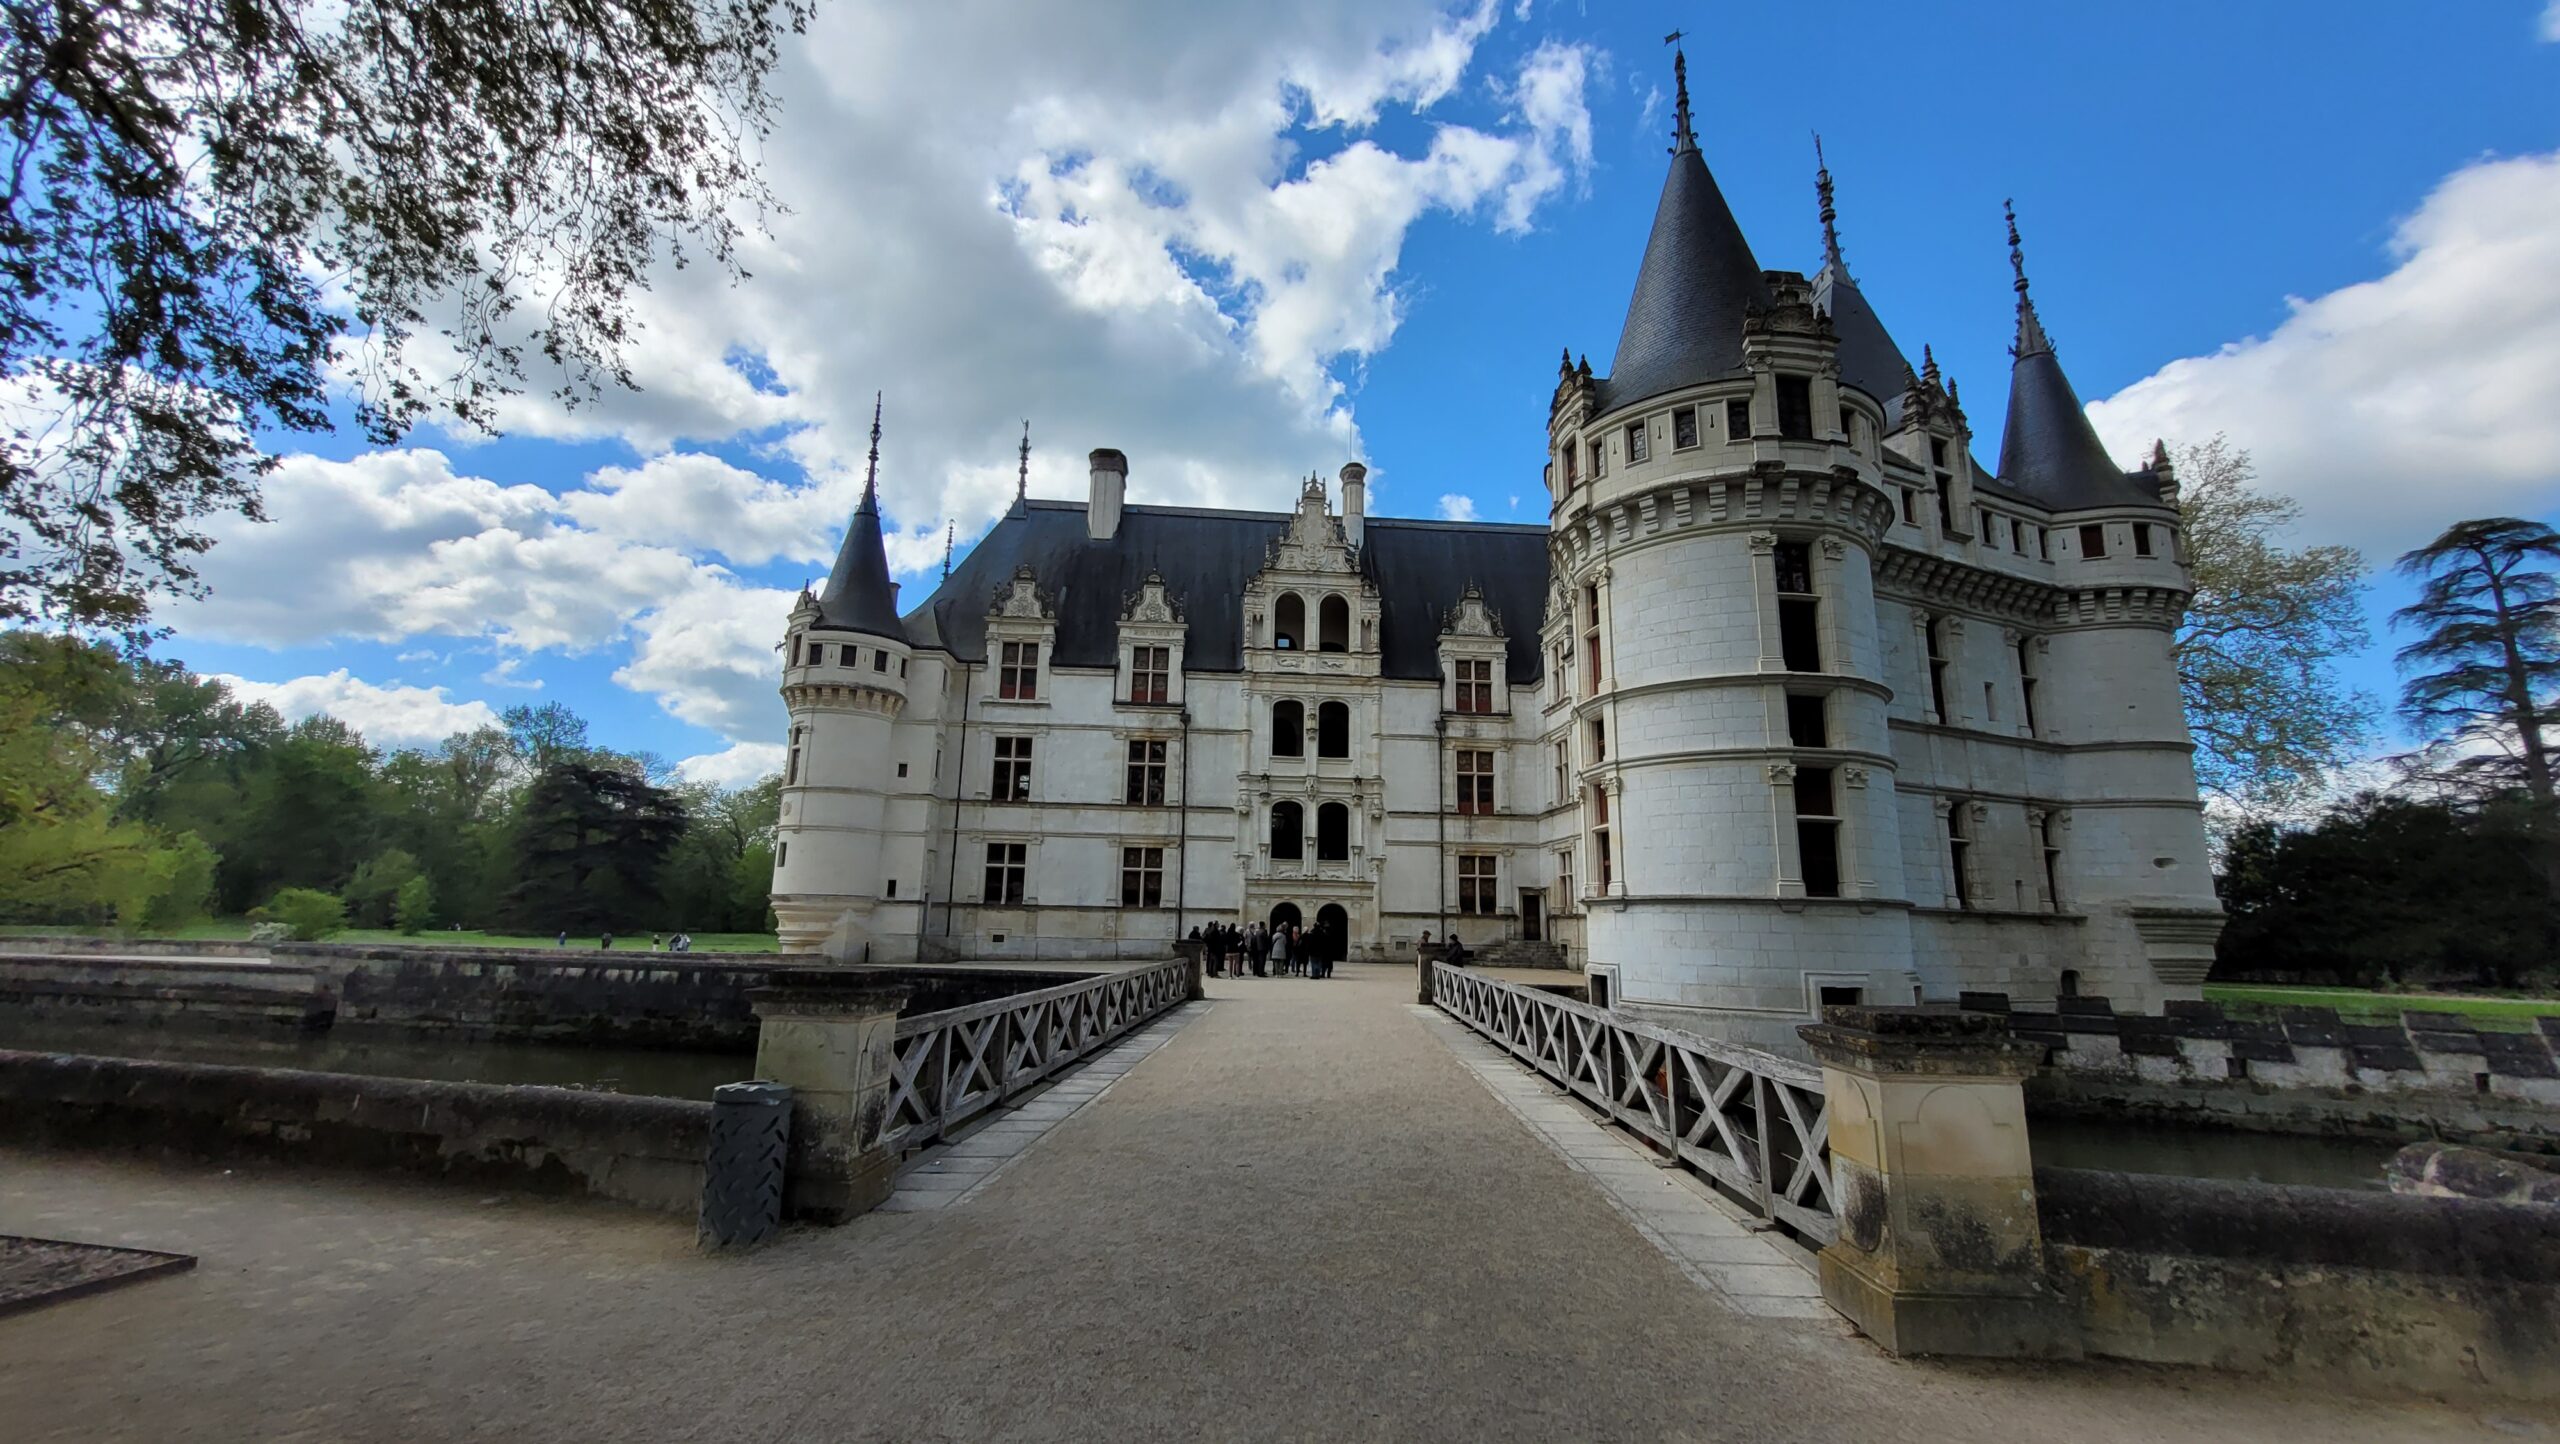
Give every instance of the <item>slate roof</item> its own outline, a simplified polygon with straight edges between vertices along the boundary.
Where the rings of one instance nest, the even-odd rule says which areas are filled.
[[[2164,506],[2149,472],[2131,476],[2115,463],[2098,437],[2038,321],[2031,303],[2021,302],[2017,349],[1997,474],[2004,487],[2056,511],[2134,504]]]
[[[1117,536],[1104,542],[1088,538],[1085,503],[1034,499],[1001,519],[904,624],[916,646],[942,649],[966,661],[984,661],[986,615],[996,595],[1027,564],[1058,612],[1054,662],[1068,666],[1115,667],[1120,613],[1151,570],[1160,573],[1186,620],[1185,665],[1192,672],[1234,672],[1243,670],[1242,588],[1263,567],[1268,548],[1289,526],[1288,514],[1142,506],[1124,507]],[[1542,676],[1537,634],[1549,581],[1545,527],[1371,518],[1366,523],[1360,566],[1380,590],[1382,673],[1397,680],[1438,678],[1438,643],[1443,620],[1472,580],[1501,616],[1507,635],[1507,674],[1514,685],[1534,685]]]
[[[898,618],[874,489],[867,485],[818,601],[821,626],[908,641],[909,636]]]
[[[1838,358],[1841,382],[1858,388],[1883,405],[1888,433],[1898,424],[1906,376],[1911,372],[1910,364],[1844,267],[1828,261],[1814,279],[1817,304],[1830,315],[1838,338]]]
[[[1602,411],[1690,384],[1736,373],[1741,369],[1743,325],[1750,306],[1767,304],[1770,298],[1759,263],[1699,152],[1684,146],[1673,155],[1610,372],[1599,388]]]

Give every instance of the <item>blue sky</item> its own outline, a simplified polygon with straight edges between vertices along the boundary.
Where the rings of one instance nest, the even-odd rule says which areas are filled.
[[[882,479],[912,602],[933,579],[946,520],[966,547],[1010,495],[1020,422],[1033,423],[1035,493],[1081,496],[1084,450],[1126,449],[1137,500],[1280,506],[1306,471],[1365,456],[1381,512],[1538,521],[1544,413],[1559,345],[1607,366],[1666,161],[1670,28],[1685,26],[1702,148],[1766,267],[1815,266],[1811,133],[1825,137],[1851,270],[1907,350],[1931,343],[1996,456],[2011,316],[2000,201],[2016,197],[2040,307],[2070,374],[2118,451],[2227,430],[2304,509],[2304,539],[2362,545],[2378,564],[2460,515],[2554,512],[2560,490],[2560,74],[2560,4],[2499,0],[2414,12],[2386,4],[1829,6],[1819,30],[1785,7],[1315,2],[1250,17],[1144,0],[1051,13],[963,2],[923,14],[836,1],[787,65],[768,173],[794,211],[748,259],[757,277],[733,292],[690,270],[649,299],[634,366],[648,390],[564,414],[532,386],[499,440],[424,432],[386,454],[353,435],[283,438],[268,527],[233,530],[207,568],[212,601],[171,611],[171,653],[298,711],[326,704],[388,742],[414,742],[518,701],[566,701],[606,740],[736,782],[775,758],[770,647],[791,589],[822,572],[858,483],[873,391],[888,393]],[[2377,645],[2351,678],[2387,696],[2389,578],[2376,583]]]

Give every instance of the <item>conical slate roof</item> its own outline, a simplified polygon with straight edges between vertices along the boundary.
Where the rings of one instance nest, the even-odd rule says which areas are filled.
[[[1683,60],[1678,93],[1678,127],[1670,166],[1606,386],[1607,405],[1615,406],[1741,370],[1743,325],[1749,309],[1770,299],[1758,262],[1696,146],[1690,128]]]
[[[2013,375],[1998,467],[2000,482],[2056,510],[2132,504],[2162,505],[2156,487],[2135,480],[2113,461],[2088,419],[2074,388],[2065,376],[2029,296],[2014,217],[2010,221],[2011,252],[2018,300]]]
[[[829,577],[818,599],[821,626],[906,641],[910,640],[897,614],[895,592],[886,558],[876,490],[880,417],[877,398],[865,488]]]

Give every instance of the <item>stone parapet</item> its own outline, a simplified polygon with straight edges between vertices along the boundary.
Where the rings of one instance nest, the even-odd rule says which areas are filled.
[[[890,1192],[896,1157],[883,1143],[894,1065],[894,1030],[911,988],[864,969],[815,969],[778,976],[751,996],[759,1023],[755,1075],[792,1089],[793,1110],[784,1203],[788,1215],[838,1225],[880,1203]]]

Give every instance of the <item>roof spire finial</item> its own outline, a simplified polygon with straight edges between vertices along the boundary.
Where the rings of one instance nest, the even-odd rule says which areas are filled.
[[[879,454],[883,393],[875,391],[875,413],[869,435],[870,441],[863,501],[866,505],[876,505],[876,479]]]
[[[2053,349],[2042,327],[2029,292],[2029,283],[2024,269],[2022,246],[2012,201],[2004,200],[2004,213],[2007,223],[2007,235],[2014,279],[2013,288],[2017,296],[2017,337],[2012,349],[2014,357]]]
[[[956,520],[946,519],[946,545],[942,568],[942,579],[947,581],[952,570],[954,549],[956,542]]]
[[[1028,464],[1031,447],[1029,422],[1026,418],[1023,424],[1023,435],[1020,443],[1017,485],[1015,505],[1018,510],[1026,505],[1027,493]]]
[[[1685,52],[1678,47],[1685,31],[1675,30],[1665,37],[1665,43],[1675,48],[1675,143],[1670,152],[1674,155],[1698,150],[1692,125],[1690,102],[1686,83]]]
[[[1938,365],[1935,361],[1932,347],[1924,342],[1924,357],[1921,378],[1928,387],[1935,389],[1941,386],[1941,374]]]
[[[1817,158],[1817,189],[1819,218],[1822,230],[1824,259],[1827,265],[1846,274],[1845,262],[1841,252],[1837,231],[1833,179],[1825,160],[1820,136],[1817,131],[1813,137]]]

